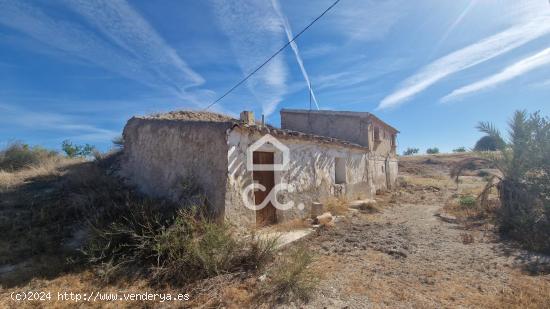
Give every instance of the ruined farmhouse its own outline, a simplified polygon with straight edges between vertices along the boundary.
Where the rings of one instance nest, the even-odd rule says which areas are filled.
[[[128,121],[123,134],[125,151],[122,166],[122,174],[145,194],[177,200],[181,196],[181,179],[191,179],[203,189],[208,199],[209,206],[215,215],[242,226],[256,226],[309,216],[312,203],[334,196],[346,196],[349,200],[371,198],[379,191],[391,189],[396,180],[398,169],[396,150],[397,130],[370,113],[358,112],[299,110],[282,109],[281,114],[281,128],[275,128],[254,120],[252,112],[243,112],[240,119],[213,113],[185,111],[173,112],[145,117],[133,117]],[[253,205],[260,205],[278,184],[288,184],[292,189],[279,191],[275,198],[282,204],[293,206],[286,209],[275,208],[270,201],[261,209],[247,208],[246,201],[252,201]],[[246,190],[254,183],[262,185],[266,190]]]

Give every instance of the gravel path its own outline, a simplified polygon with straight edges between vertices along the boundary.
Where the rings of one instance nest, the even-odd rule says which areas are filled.
[[[411,196],[401,196],[393,206],[385,207],[382,212],[373,215],[356,212],[346,217],[333,228],[319,232],[317,236],[312,238],[310,247],[320,256],[312,267],[321,277],[318,291],[307,307],[315,308],[416,307],[476,307],[492,297],[499,297],[509,284],[511,276],[516,275],[515,264],[517,253],[511,254],[496,238],[492,231],[465,231],[455,224],[443,221],[437,215],[448,195],[444,192],[430,192],[421,203],[407,203]]]

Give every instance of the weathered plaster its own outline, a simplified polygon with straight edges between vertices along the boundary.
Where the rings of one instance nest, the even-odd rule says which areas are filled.
[[[282,191],[279,195],[279,201],[283,203],[294,200],[295,206],[291,210],[277,211],[277,216],[279,221],[308,216],[312,202],[340,193],[351,199],[371,198],[375,192],[369,174],[370,155],[367,151],[300,140],[291,138],[279,138],[290,150],[290,164],[288,170],[275,173],[275,184],[283,183],[291,184],[296,191],[292,192]],[[255,224],[255,212],[245,207],[241,193],[252,181],[252,172],[246,169],[246,148],[262,137],[261,134],[236,128],[228,131],[229,159],[226,201],[226,217],[231,221],[245,221],[247,225]],[[335,158],[344,158],[346,162],[346,184],[340,185],[335,185]],[[275,163],[282,162],[282,154],[275,150]],[[300,209],[296,206],[301,203],[305,205],[305,209]],[[383,183],[387,182],[384,176]]]
[[[254,211],[245,207],[242,194],[244,188],[252,183],[252,172],[246,169],[246,152],[248,147],[268,133],[272,134],[290,149],[290,162],[288,170],[275,172],[275,184],[286,183],[294,186],[295,192],[283,192],[278,196],[280,202],[294,201],[296,205],[291,210],[277,211],[278,220],[282,221],[309,216],[311,204],[330,196],[343,195],[352,200],[357,199],[373,198],[376,191],[390,189],[395,182],[397,175],[397,158],[391,154],[381,155],[357,144],[351,144],[339,141],[331,142],[329,138],[303,135],[302,133],[275,129],[242,126],[232,122],[200,121],[188,121],[173,119],[133,118],[128,121],[123,134],[125,144],[122,174],[144,193],[152,196],[169,198],[177,201],[181,195],[181,180],[191,178],[204,190],[215,213],[229,221],[242,227],[252,227],[256,225],[256,215]],[[335,158],[344,158],[346,165],[346,184],[335,184]],[[282,163],[282,155],[278,150],[265,145],[260,151],[275,151],[275,163]],[[296,206],[301,203],[306,207],[302,210]],[[250,193],[249,199],[253,201],[253,193]]]
[[[144,193],[156,197],[165,197],[175,201],[179,199],[182,187],[181,182],[185,179],[190,178],[198,184],[205,192],[212,210],[219,214],[223,214],[225,197],[228,147],[226,140],[226,134],[227,124],[220,122],[189,122],[173,120],[132,118],[128,122],[123,132],[124,144],[124,157],[122,165],[122,174]]]

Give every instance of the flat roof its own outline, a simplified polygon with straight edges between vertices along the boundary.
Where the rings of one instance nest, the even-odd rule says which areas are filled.
[[[284,113],[307,114],[328,115],[334,115],[345,116],[365,118],[372,118],[384,125],[393,130],[397,133],[400,131],[388,124],[373,114],[368,112],[344,111],[322,110],[315,110],[293,109],[281,109],[281,115]]]

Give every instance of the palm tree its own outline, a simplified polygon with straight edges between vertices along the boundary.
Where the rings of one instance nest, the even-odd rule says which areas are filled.
[[[478,204],[487,205],[488,196],[492,188],[497,189],[501,206],[497,214],[498,223],[501,230],[515,237],[524,240],[529,247],[545,250],[550,250],[550,119],[541,116],[538,112],[528,115],[526,111],[516,111],[509,124],[508,141],[504,141],[497,127],[487,122],[479,122],[477,129],[494,139],[503,141],[497,145],[497,151],[479,153],[479,157],[466,159],[462,161],[451,171],[451,175],[457,182],[463,170],[474,161],[483,161],[499,171],[490,177],[484,189],[478,197]]]

